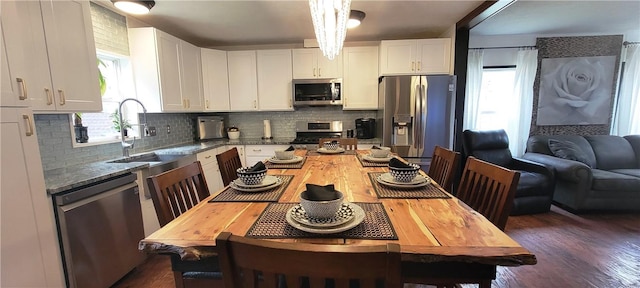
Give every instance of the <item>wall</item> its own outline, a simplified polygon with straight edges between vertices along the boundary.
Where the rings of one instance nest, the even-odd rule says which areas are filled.
[[[545,45],[544,51],[539,47],[537,78],[534,84],[534,103],[530,135],[543,134],[609,134],[610,121],[605,125],[589,125],[537,126],[536,122],[540,79],[540,65],[543,58],[572,57],[595,55],[594,51],[601,55],[618,55],[616,65],[619,65],[619,61],[622,41],[637,41],[637,33],[630,32],[615,36],[615,43],[611,43],[612,39],[610,35],[600,35],[596,36],[586,35],[507,35],[485,36],[470,35],[469,48],[485,48],[531,46],[537,46],[539,39],[551,39],[553,43],[563,42],[565,38],[577,39],[580,44],[573,42],[574,47],[561,44],[549,46]],[[517,48],[508,49],[485,49],[484,54],[484,66],[498,66],[515,65]],[[617,70],[613,83],[617,83]],[[603,50],[608,51],[603,54]]]

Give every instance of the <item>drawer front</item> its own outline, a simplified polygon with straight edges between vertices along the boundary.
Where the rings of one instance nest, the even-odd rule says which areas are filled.
[[[245,152],[247,157],[260,156],[264,158],[267,158],[275,155],[275,151],[278,150],[282,150],[286,149],[290,146],[288,145],[246,145],[245,148]]]
[[[200,161],[202,166],[216,162],[216,155],[220,153],[218,153],[218,148],[214,148],[216,149],[211,149],[197,154],[197,160]]]

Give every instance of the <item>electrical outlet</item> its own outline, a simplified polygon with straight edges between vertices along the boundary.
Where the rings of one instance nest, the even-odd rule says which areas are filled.
[[[170,125],[166,125],[167,133],[168,134],[172,133],[171,132],[171,128]]]
[[[150,126],[146,128],[145,129],[145,136],[149,136],[152,137],[157,135],[157,131],[155,126]]]

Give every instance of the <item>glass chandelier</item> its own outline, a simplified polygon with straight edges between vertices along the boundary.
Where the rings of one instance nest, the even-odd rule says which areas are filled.
[[[343,46],[344,40],[346,36],[347,24],[350,12],[350,6],[351,0],[309,0],[309,4],[315,32],[318,43],[323,55],[332,60],[339,54]]]

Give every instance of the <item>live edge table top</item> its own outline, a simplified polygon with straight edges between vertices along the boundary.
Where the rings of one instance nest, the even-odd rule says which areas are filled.
[[[536,264],[535,256],[495,226],[484,217],[453,196],[449,198],[419,199],[378,199],[367,172],[388,172],[388,167],[363,167],[355,155],[319,155],[308,156],[302,169],[268,169],[268,175],[293,175],[293,178],[278,200],[279,203],[292,202],[299,202],[299,194],[306,189],[305,184],[309,183],[321,185],[334,184],[335,189],[344,193],[345,201],[356,202],[382,203],[397,235],[399,240],[378,240],[335,238],[329,237],[321,238],[269,239],[269,241],[304,242],[343,245],[377,245],[388,242],[400,243],[403,261],[429,263],[448,261],[507,266],[532,265]],[[227,231],[237,235],[245,235],[267,206],[269,202],[207,202],[225,189],[213,192],[212,195],[182,215],[139,242],[140,250],[150,253],[175,253],[185,260],[195,260],[216,255],[215,239],[220,232]],[[297,150],[296,155],[305,156],[306,150]],[[362,155],[368,151],[357,151]],[[439,184],[431,182],[439,188]]]

